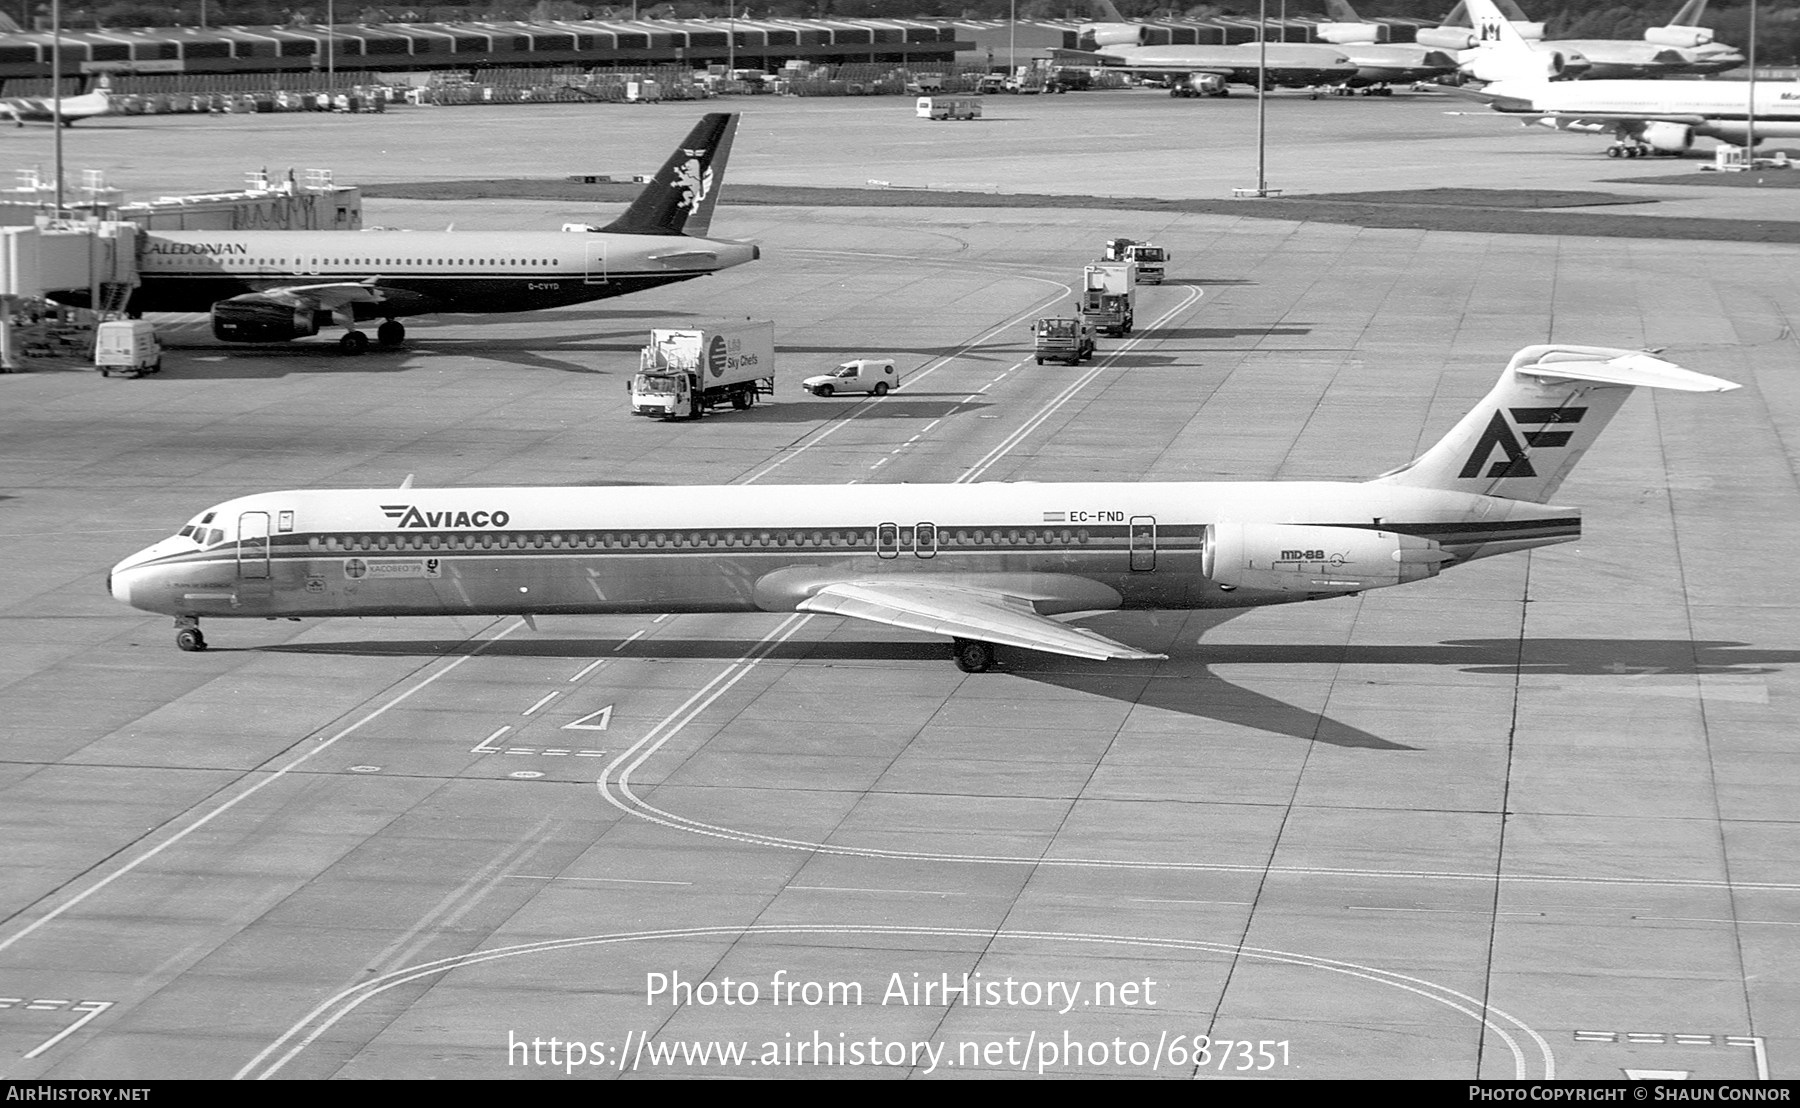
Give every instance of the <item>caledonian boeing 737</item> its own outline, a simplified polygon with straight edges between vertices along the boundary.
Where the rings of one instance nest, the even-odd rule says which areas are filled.
[[[1098,610],[1231,608],[1323,599],[1431,578],[1452,565],[1578,538],[1580,511],[1546,503],[1635,386],[1705,393],[1738,387],[1646,354],[1609,348],[1541,344],[1517,352],[1491,392],[1438,443],[1408,465],[1363,482],[1159,483],[1013,483],[647,488],[595,487],[325,490],[260,493],[209,507],[168,538],[118,563],[106,583],[113,597],[144,610],[174,615],[181,649],[204,650],[201,618],[808,611],[841,615],[951,637],[955,662],[970,673],[990,668],[998,645],[1094,659],[1162,658],[1053,618]]]
[[[356,323],[381,319],[376,338],[384,345],[399,344],[406,334],[398,318],[429,313],[508,313],[585,303],[684,281],[757,259],[756,245],[707,238],[738,119],[736,114],[705,115],[623,214],[603,228],[554,232],[264,231],[148,231],[142,239],[138,286],[127,305],[131,312],[209,312],[214,336],[228,342],[280,342],[313,335],[335,322],[348,328],[339,343],[347,353],[361,353],[369,342]],[[85,305],[85,291],[63,298]]]

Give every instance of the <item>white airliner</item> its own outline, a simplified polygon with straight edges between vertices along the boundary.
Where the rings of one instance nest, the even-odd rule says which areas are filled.
[[[1707,75],[1742,66],[1745,54],[1726,44],[1714,42],[1712,29],[1698,26],[1708,0],[1689,0],[1667,26],[1647,28],[1639,40],[1611,39],[1543,39],[1544,24],[1529,21],[1513,0],[1492,0],[1515,30],[1538,49],[1579,54],[1587,59],[1588,68],[1580,75],[1582,79],[1647,79],[1676,75]],[[1445,21],[1445,26],[1420,32],[1421,38],[1463,50],[1478,46],[1478,36],[1470,29],[1450,26],[1467,6],[1461,4]]]
[[[1261,78],[1270,86],[1307,87],[1339,85],[1356,78],[1358,69],[1341,48],[1327,45],[1271,43],[1224,45],[1200,44],[1146,45],[1151,30],[1146,24],[1126,22],[1110,0],[1091,0],[1094,9],[1110,22],[1082,24],[1078,30],[1079,50],[1052,50],[1055,59],[1066,64],[1117,67],[1146,76],[1165,79],[1176,94],[1192,90],[1226,96],[1228,83],[1256,86]]]
[[[1752,130],[1756,141],[1800,138],[1800,82],[1757,82],[1754,91],[1754,119],[1752,124],[1749,81],[1714,81],[1617,80],[1568,82],[1502,81],[1458,93],[1482,101],[1493,111],[1564,130],[1615,135],[1607,155],[1635,157],[1653,153],[1679,155],[1691,147],[1696,137],[1708,137],[1738,146],[1748,145]]]
[[[100,85],[93,91],[79,95],[57,99],[48,97],[22,97],[0,98],[0,115],[12,119],[19,127],[29,123],[56,123],[60,117],[62,126],[68,127],[78,120],[111,114],[116,110],[103,75]]]
[[[988,669],[999,645],[1092,659],[1163,658],[1052,617],[1099,610],[1233,608],[1329,598],[1429,578],[1453,564],[1578,538],[1580,510],[1545,503],[1635,386],[1719,392],[1739,387],[1636,351],[1541,344],[1517,352],[1490,393],[1437,444],[1409,465],[1363,482],[901,484],[887,486],[388,489],[271,492],[208,507],[172,536],[118,563],[106,583],[112,596],[141,609],[174,615],[181,649],[205,649],[201,618],[809,611],[841,615],[951,637],[956,664],[969,673]]]
[[[1417,42],[1457,50],[1463,74],[1484,83],[1506,80],[1567,80],[1584,76],[1593,64],[1580,50],[1529,39],[1491,0],[1463,0],[1474,25],[1472,29],[1448,26],[1418,31]]]
[[[369,341],[356,323],[382,318],[377,341],[391,346],[405,339],[400,317],[439,312],[500,313],[573,305],[685,281],[757,259],[760,250],[752,244],[706,238],[739,116],[721,113],[704,116],[623,214],[604,228],[531,233],[370,231],[149,231],[142,236],[138,286],[127,305],[131,312],[210,312],[214,336],[232,342],[280,342],[313,335],[334,321],[348,328],[339,343],[347,353],[362,353]],[[81,290],[55,295],[60,301],[85,307],[89,293]]]

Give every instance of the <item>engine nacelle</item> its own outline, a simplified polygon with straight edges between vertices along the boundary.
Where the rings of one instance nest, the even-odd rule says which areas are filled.
[[[1681,49],[1690,49],[1709,44],[1714,41],[1713,31],[1708,28],[1681,26],[1650,27],[1643,34],[1644,39],[1649,43]]]
[[[1196,73],[1188,76],[1183,83],[1196,94],[1208,96],[1216,96],[1223,95],[1227,88],[1227,81],[1223,76],[1211,73]]]
[[[1473,49],[1480,43],[1473,30],[1458,27],[1419,28],[1414,41],[1421,46],[1458,52]]]
[[[1550,50],[1534,50],[1528,56],[1511,54],[1503,51],[1478,51],[1473,60],[1464,66],[1465,70],[1476,79],[1487,82],[1543,78],[1552,80],[1573,78],[1591,67],[1586,57],[1578,53]]]
[[[1642,141],[1657,150],[1672,153],[1683,153],[1691,148],[1694,140],[1693,129],[1688,125],[1666,122],[1653,122],[1646,125],[1642,132]]]
[[[230,342],[279,342],[318,334],[319,326],[315,313],[309,309],[296,307],[265,299],[236,298],[214,303],[211,309],[211,328],[215,338]]]
[[[1117,23],[1083,24],[1079,29],[1079,40],[1082,49],[1109,46],[1135,46],[1148,44],[1149,29],[1144,25]]]
[[[1224,589],[1249,588],[1292,594],[1331,595],[1395,585],[1435,576],[1443,563],[1453,558],[1434,540],[1373,529],[1330,526],[1219,523],[1207,526],[1202,550],[1202,569],[1205,576]]]
[[[1335,22],[1325,22],[1317,25],[1316,32],[1319,39],[1325,42],[1336,44],[1372,44],[1386,41],[1388,36],[1388,27],[1383,24]]]

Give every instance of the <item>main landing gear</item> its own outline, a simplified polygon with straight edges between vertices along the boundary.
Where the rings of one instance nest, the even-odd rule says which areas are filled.
[[[178,616],[175,623],[177,629],[176,644],[182,651],[193,652],[207,649],[206,641],[198,625],[198,617],[188,616]]]
[[[1614,158],[1624,157],[1631,158],[1654,156],[1663,156],[1680,157],[1683,151],[1658,149],[1641,142],[1627,142],[1621,141],[1614,143],[1606,149],[1606,156]]]
[[[988,671],[995,663],[995,650],[992,644],[975,640],[957,638],[953,640],[952,655],[959,669],[967,673],[979,673]]]
[[[376,342],[385,347],[399,346],[405,339],[405,327],[397,321],[390,319],[380,325],[376,332]],[[347,355],[353,356],[363,354],[370,346],[368,336],[360,330],[350,329],[339,340],[340,350]]]

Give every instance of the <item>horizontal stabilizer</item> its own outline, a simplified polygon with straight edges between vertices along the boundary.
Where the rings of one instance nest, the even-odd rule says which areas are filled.
[[[865,581],[830,584],[798,604],[799,610],[848,616],[913,630],[1088,659],[1157,660],[1167,655],[1141,651],[1083,628],[1067,625],[1037,613],[1030,603],[997,590],[909,581]]]
[[[1664,388],[1690,392],[1726,392],[1742,387],[1735,383],[1693,371],[1645,353],[1608,348],[1561,346],[1544,355],[1534,364],[1516,366],[1515,372],[1537,378],[1587,381],[1631,387]]]

